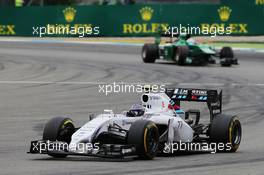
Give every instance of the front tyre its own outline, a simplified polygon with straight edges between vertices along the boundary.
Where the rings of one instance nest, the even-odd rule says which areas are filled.
[[[211,142],[218,143],[224,143],[226,146],[228,143],[228,147],[227,147],[223,150],[219,150],[217,151],[230,152],[236,152],[240,144],[242,136],[242,129],[241,124],[237,117],[228,115],[218,114],[220,115],[215,116],[211,124],[210,131],[210,138]]]
[[[159,142],[159,134],[157,126],[152,122],[151,121],[143,120],[139,120],[131,124],[131,126],[129,130],[127,138],[128,144],[132,144],[136,146],[136,152],[139,157],[139,158],[148,160],[152,159],[156,156],[158,148]]]
[[[142,59],[144,63],[154,63],[157,58],[158,60],[159,54],[159,48],[157,44],[144,44],[143,48],[142,49],[142,54],[141,52]]]
[[[69,144],[71,140],[71,137],[75,130],[75,128],[72,120],[68,118],[62,117],[55,117],[48,121],[46,125],[45,126],[43,133],[43,140],[56,141],[60,141],[65,142]],[[68,155],[54,154],[47,154],[49,155],[56,158],[62,158],[67,156]]]

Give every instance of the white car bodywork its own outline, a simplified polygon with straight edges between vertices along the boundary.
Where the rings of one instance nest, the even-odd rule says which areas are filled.
[[[100,133],[105,132],[110,132],[124,136],[126,133],[113,130],[109,130],[109,126],[117,126],[125,130],[129,130],[130,127],[133,122],[143,119],[152,121],[157,125],[168,125],[168,130],[165,142],[169,143],[178,142],[193,142],[193,130],[185,121],[180,115],[176,113],[173,109],[169,108],[170,104],[170,98],[164,93],[146,93],[141,96],[141,103],[145,110],[144,116],[134,117],[128,117],[125,112],[122,114],[116,114],[111,110],[105,110],[104,113],[97,116],[95,118],[88,122],[75,132],[72,136],[71,142],[69,147],[70,151],[75,152],[79,152],[84,150],[80,150],[75,146],[79,143],[91,143]],[[143,99],[147,97],[147,101]]]

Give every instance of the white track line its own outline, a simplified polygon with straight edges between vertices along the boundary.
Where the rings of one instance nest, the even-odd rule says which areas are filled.
[[[179,83],[176,85],[187,86],[202,86],[200,85],[207,86],[264,86],[264,83]]]
[[[80,85],[84,84],[89,85],[103,85],[101,84],[108,85],[115,85],[113,84],[122,85],[135,85],[139,84],[140,85],[147,84],[151,85],[152,84],[169,84],[167,83],[156,83],[140,82],[135,83],[121,82],[110,82],[112,83],[106,82],[95,82],[77,81],[0,81],[0,84],[65,84]]]
[[[106,82],[95,82],[77,81],[54,81],[0,81],[0,84],[51,84],[70,85],[111,85],[113,86],[114,84],[119,85],[155,85],[165,85],[172,86],[172,83],[157,83],[141,82],[134,83],[126,82],[110,82],[112,83]],[[176,86],[216,86],[214,87],[221,86],[264,86],[264,83],[176,83],[178,82],[174,83]]]

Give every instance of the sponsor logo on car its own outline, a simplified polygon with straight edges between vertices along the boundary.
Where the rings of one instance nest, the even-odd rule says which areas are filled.
[[[192,90],[192,94],[195,95],[207,95],[207,91],[201,90]]]

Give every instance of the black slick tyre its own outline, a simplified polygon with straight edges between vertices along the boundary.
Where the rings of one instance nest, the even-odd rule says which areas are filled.
[[[228,143],[228,146],[223,150],[217,150],[220,152],[236,152],[240,144],[242,136],[242,129],[241,124],[237,117],[235,116],[226,115],[222,114],[218,114],[220,115],[215,116],[211,124],[210,129],[210,138],[211,142],[224,144],[227,145]]]
[[[73,122],[71,119],[63,117],[57,117],[50,119],[46,124],[43,133],[43,140],[56,141],[60,141],[65,142],[68,144],[70,143],[72,134],[74,133],[75,129]],[[54,154],[47,154],[53,157],[60,158],[65,157],[68,155]]]
[[[153,159],[156,156],[158,148],[159,142],[159,134],[157,126],[152,122],[147,120],[139,120],[133,123],[132,123],[130,128],[128,134],[127,138],[128,144],[135,145],[136,147],[136,152],[139,158],[147,160]]]
[[[187,57],[188,55],[189,50],[188,46],[179,46],[175,49],[174,58],[175,62],[179,65],[184,65]]]
[[[141,54],[143,62],[146,63],[154,63],[157,58],[158,60],[159,54],[159,48],[157,44],[144,44],[144,46],[143,46]]]

